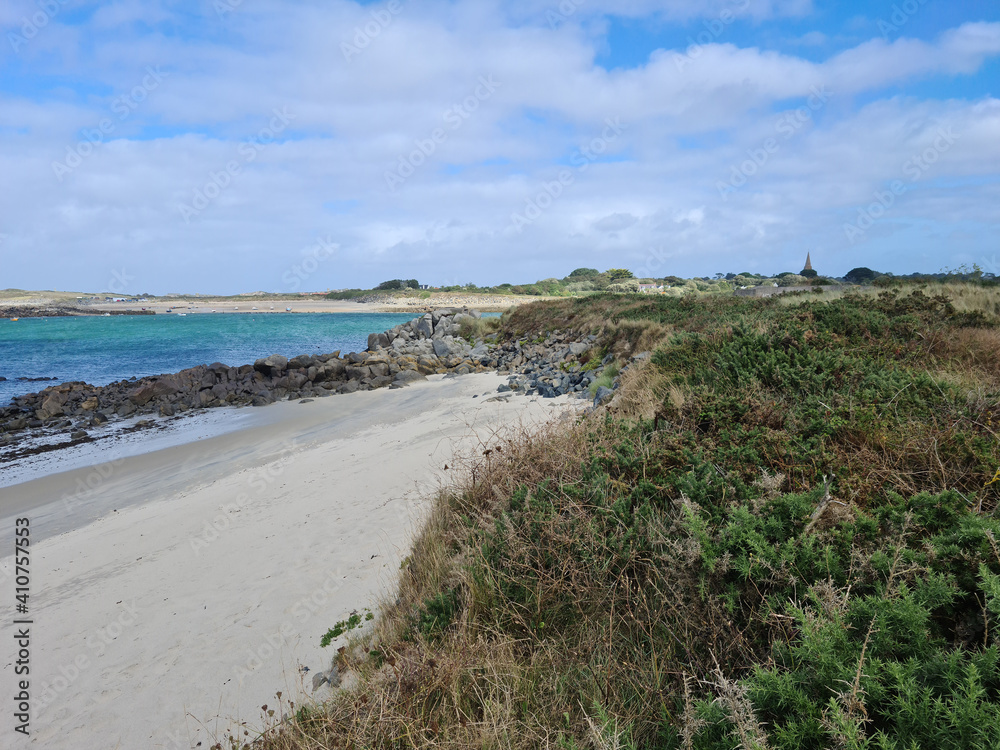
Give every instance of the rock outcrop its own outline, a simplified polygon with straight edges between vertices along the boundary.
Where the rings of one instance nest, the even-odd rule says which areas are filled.
[[[31,394],[16,397],[9,406],[0,408],[0,440],[10,440],[12,433],[34,428],[74,431],[99,426],[111,420],[149,414],[172,416],[192,410],[228,405],[264,406],[279,400],[310,399],[385,387],[398,388],[435,374],[463,374],[486,371],[509,372],[508,385],[500,387],[504,392],[552,397],[569,393],[585,395],[610,360],[609,356],[598,362],[589,356],[597,336],[579,337],[556,331],[543,340],[495,343],[496,333],[474,343],[458,337],[463,321],[481,318],[476,310],[448,308],[436,310],[385,332],[370,334],[367,351],[345,354],[301,355],[291,358],[275,354],[241,366],[230,366],[219,362],[189,368],[176,373],[119,381],[100,387],[81,382],[60,383]]]

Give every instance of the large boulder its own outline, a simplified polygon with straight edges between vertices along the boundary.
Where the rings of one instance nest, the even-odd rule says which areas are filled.
[[[379,349],[383,349],[388,347],[390,343],[389,336],[385,333],[374,333],[369,335],[368,340],[368,351],[375,351]]]
[[[179,392],[181,388],[176,377],[172,375],[167,375],[158,378],[154,381],[145,383],[134,391],[129,396],[130,400],[137,406],[143,406],[155,398],[162,396],[170,396]]]
[[[430,338],[433,334],[434,327],[433,324],[432,316],[429,312],[413,323],[414,332],[421,338]]]
[[[307,369],[316,363],[316,359],[310,355],[302,354],[288,360],[287,365],[288,369]]]
[[[36,411],[36,416],[38,419],[45,420],[58,416],[64,415],[64,405],[67,400],[67,395],[63,393],[53,393],[45,398],[40,406]]]
[[[425,376],[414,370],[403,370],[396,374],[392,384],[401,386],[411,384],[409,383],[426,380]]]
[[[254,369],[266,375],[274,375],[279,374],[287,368],[288,363],[288,359],[281,355],[275,354],[266,358],[262,358],[255,361],[254,365]]]

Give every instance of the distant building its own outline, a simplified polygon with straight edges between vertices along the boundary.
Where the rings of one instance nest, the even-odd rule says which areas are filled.
[[[804,266],[803,271],[810,271],[814,270],[811,264],[810,254],[811,253],[807,252],[807,258]]]

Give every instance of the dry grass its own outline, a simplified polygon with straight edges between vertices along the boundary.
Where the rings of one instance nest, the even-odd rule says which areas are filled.
[[[822,477],[820,507],[812,510],[808,535],[831,533],[866,513],[866,504],[895,491],[905,496],[954,489],[980,501],[976,513],[990,512],[996,490],[983,491],[983,456],[996,457],[996,449],[968,450],[970,437],[994,436],[1000,386],[1000,332],[988,329],[928,326],[914,340],[910,351],[886,349],[965,385],[967,396],[961,404],[949,396],[928,420],[899,412],[901,393],[874,403],[832,404],[845,426],[812,449],[797,450],[803,396],[749,378],[732,392],[709,392],[648,359],[628,368],[610,405],[571,425],[553,425],[537,434],[525,431],[491,442],[459,467],[454,485],[441,492],[373,632],[340,655],[343,671],[357,674],[357,684],[291,722],[275,726],[255,746],[261,750],[301,750],[305,748],[639,748],[654,744],[665,726],[675,727],[681,746],[692,747],[706,716],[694,710],[692,690],[725,710],[743,747],[767,747],[769,728],[759,722],[741,679],[756,665],[770,667],[771,642],[792,641],[800,632],[768,607],[766,591],[784,591],[797,573],[791,563],[750,556],[750,574],[738,574],[730,553],[713,559],[702,518],[734,508],[737,484],[754,488],[745,507],[764,516],[795,493],[807,495]],[[646,301],[596,298],[536,304],[505,315],[505,326],[512,337],[556,329],[601,334],[601,346],[621,357],[658,347],[676,328],[670,321],[629,319],[628,312],[651,309]],[[856,727],[867,638],[851,682],[839,694],[843,727]],[[702,336],[706,357],[675,366],[713,371],[720,345],[734,338],[732,328],[716,320],[715,331]],[[727,405],[714,396],[737,399],[744,431],[708,411]],[[812,582],[796,594],[834,592],[831,607],[847,608],[847,589]],[[766,305],[750,302],[745,330],[771,336],[773,323],[751,317]],[[870,557],[859,553],[852,575],[878,579]],[[696,308],[687,330],[709,330],[708,317]],[[836,468],[838,486],[829,485],[819,460]],[[988,300],[969,293],[967,301],[981,313]],[[742,589],[717,585],[737,578]],[[750,462],[740,450],[756,450]]]

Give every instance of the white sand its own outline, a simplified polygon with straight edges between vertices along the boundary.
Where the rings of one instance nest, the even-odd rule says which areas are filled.
[[[31,518],[38,539],[31,549],[32,591],[31,738],[13,746],[57,748],[208,748],[238,719],[259,727],[263,703],[275,708],[277,690],[298,704],[309,696],[314,671],[303,674],[299,667],[326,668],[342,640],[320,650],[320,635],[353,610],[374,609],[379,596],[391,594],[399,566],[432,491],[448,476],[441,467],[453,462],[455,451],[473,451],[504,425],[537,425],[586,402],[515,397],[506,402],[486,402],[503,378],[486,374],[420,383],[401,390],[387,390],[267,407],[267,424],[110,463],[100,472],[86,467],[0,490],[0,514],[16,509]],[[5,704],[0,726],[5,745],[14,736],[11,703],[15,681],[13,659],[0,669]],[[13,600],[12,557],[0,561],[3,604]],[[79,479],[103,475],[96,489],[59,501]],[[12,549],[11,517],[0,519],[4,551]],[[4,617],[4,654],[12,654],[9,618]]]

